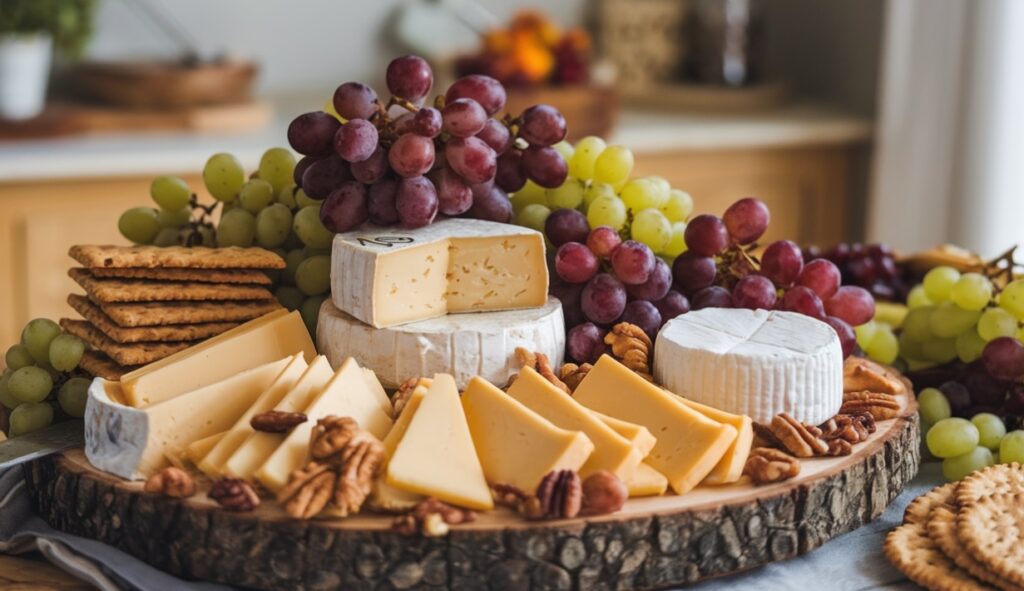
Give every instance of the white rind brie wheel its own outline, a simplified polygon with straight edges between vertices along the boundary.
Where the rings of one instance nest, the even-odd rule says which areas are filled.
[[[727,412],[747,415],[757,422],[768,424],[775,415],[786,412],[803,422],[816,425],[834,416],[841,407],[843,395],[843,358],[838,335],[825,323],[801,314],[777,311],[714,308],[690,312],[668,322],[658,334],[655,350],[654,375],[657,382],[676,394]]]

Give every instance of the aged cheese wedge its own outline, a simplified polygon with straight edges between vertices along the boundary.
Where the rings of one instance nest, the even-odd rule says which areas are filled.
[[[368,386],[371,392],[377,400],[382,409],[389,417],[394,418],[394,408],[388,395],[381,382],[373,370],[361,365],[361,370]],[[340,364],[343,360],[336,361]],[[328,357],[329,363],[332,359]]]
[[[753,439],[752,420],[748,416],[728,413],[684,398],[679,398],[683,403],[707,417],[715,421],[733,426],[737,431],[738,435],[717,465],[702,482],[714,485],[734,483],[740,479],[750,451]]]
[[[629,441],[603,422],[588,409],[551,383],[531,367],[524,367],[508,391],[509,395],[557,426],[572,431],[582,431],[594,445],[594,449],[587,461],[579,470],[580,476],[585,477],[597,471],[607,470],[625,481],[640,464],[643,456]]]
[[[221,475],[224,464],[254,430],[250,424],[252,417],[273,409],[294,386],[307,368],[308,364],[301,353],[292,357],[289,363],[256,401],[238,420],[218,443],[197,463],[197,467],[208,476],[215,478]]]
[[[471,219],[447,219],[415,230],[370,227],[335,236],[332,251],[332,300],[338,309],[376,328],[381,328],[445,315],[449,313],[540,307],[547,301],[548,276],[546,267],[544,238],[539,232],[523,227]]]
[[[642,462],[635,472],[625,482],[630,498],[648,496],[658,496],[665,493],[668,486],[668,481],[666,477],[648,464]]]
[[[528,492],[534,491],[543,477],[552,470],[565,469],[579,471],[594,450],[594,445],[583,432],[566,430],[557,426],[485,380],[474,378],[463,393],[462,403],[477,452],[488,481],[493,484],[509,484]]]
[[[224,463],[221,469],[224,475],[250,480],[254,472],[270,458],[286,437],[286,433],[257,432],[253,430]],[[290,390],[273,408],[283,412],[303,412],[330,381],[334,374],[326,358],[318,355],[308,366]]]
[[[185,457],[194,464],[198,465],[199,461],[224,437],[227,432],[221,432],[196,441],[189,445],[186,449]]]
[[[317,353],[299,313],[279,310],[258,318],[180,352],[125,374],[120,381],[125,398],[131,406],[146,407],[216,382],[257,366],[300,353],[310,362]]]
[[[317,421],[323,417],[332,415],[352,418],[364,429],[379,438],[385,437],[392,424],[391,418],[381,407],[378,399],[368,384],[362,370],[354,360],[349,358],[341,366],[330,380],[303,411],[309,419],[291,430],[263,465],[254,473],[255,478],[272,492],[276,492],[286,484],[289,476],[294,470],[302,467],[308,456],[310,434]]]
[[[493,499],[482,469],[459,398],[459,394],[453,376],[445,374],[435,374],[432,383],[412,417],[394,453],[389,460],[386,471],[386,482],[392,486],[408,491],[435,497],[443,501],[473,509],[488,510],[493,508]]]
[[[123,406],[113,401],[106,390],[120,388],[118,383],[97,379],[90,385],[89,398],[84,419],[86,454],[90,462],[96,467],[127,479],[143,479],[165,466],[168,456],[183,457],[189,445],[199,440],[229,429],[256,400],[289,362],[289,357],[240,372],[224,380],[142,409]]]
[[[404,437],[410,423],[432,383],[432,378],[421,378],[405,405],[400,415],[382,442],[388,458],[392,457],[400,442]],[[376,509],[388,511],[398,511],[411,508],[426,497],[418,493],[406,491],[386,483],[386,466],[385,464],[384,475],[375,480],[370,501],[372,506]]]
[[[657,443],[645,461],[668,478],[670,486],[680,495],[693,488],[711,472],[725,454],[737,436],[736,428],[712,420],[686,406],[677,397],[642,378],[609,356],[603,355],[575,390],[574,398],[586,406],[602,413],[644,426],[657,436]]]
[[[603,414],[596,411],[590,410],[594,415],[620,435],[626,438],[640,453],[642,457],[646,457],[655,446],[657,440],[646,427]]]

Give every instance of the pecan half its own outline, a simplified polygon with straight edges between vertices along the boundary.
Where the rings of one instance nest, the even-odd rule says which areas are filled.
[[[787,413],[781,413],[772,418],[771,431],[780,442],[784,448],[797,457],[810,457],[824,455],[828,452],[828,445],[819,438],[821,431],[816,427],[809,425],[803,424]]]
[[[251,427],[257,431],[275,433],[283,433],[288,431],[298,425],[306,422],[308,419],[305,413],[271,410],[253,416],[250,421]]]
[[[507,507],[519,511],[522,504],[529,496],[528,494],[514,485],[504,484],[495,484],[491,486],[492,497],[497,505]]]
[[[560,368],[559,375],[560,378],[573,393],[592,368],[592,364],[586,363],[579,365],[572,363],[566,363]]]
[[[800,464],[799,460],[780,450],[764,447],[755,447],[751,451],[746,462],[743,473],[749,477],[756,484],[764,484],[778,482],[792,478],[798,475],[800,471]]]
[[[607,470],[600,470],[588,476],[582,483],[582,502],[583,512],[587,515],[602,515],[616,512],[622,508],[629,495],[627,486],[616,476]]]
[[[319,419],[311,432],[310,447],[310,454],[312,458],[338,464],[340,459],[340,454],[350,442],[361,430],[357,422],[350,417],[340,417],[331,415]]]
[[[840,414],[827,421],[820,426],[822,439],[829,441],[835,439],[842,439],[852,444],[856,444],[866,440],[876,427],[872,416],[868,411],[849,414]]]
[[[880,392],[862,391],[844,392],[842,405],[839,413],[846,414],[861,412],[868,412],[875,421],[879,421],[898,417],[902,409],[902,405],[896,396]]]
[[[757,422],[753,422],[752,427],[754,434],[753,443],[753,447],[760,447],[783,448],[782,444],[772,431],[771,427],[762,423]]]
[[[251,511],[260,505],[260,499],[252,486],[243,480],[235,478],[222,478],[215,483],[207,495],[225,509],[236,512],[244,512]]]
[[[522,347],[517,347],[515,353],[519,367],[530,367],[535,370],[543,377],[558,388],[566,393],[571,394],[571,390],[555,373],[551,365],[549,358],[545,354],[537,352],[532,352]]]
[[[905,384],[889,370],[874,362],[861,357],[851,356],[844,364],[844,391],[868,391],[889,394],[900,394],[906,390]]]
[[[570,470],[557,470],[548,473],[539,483],[535,496],[540,504],[540,510],[541,518],[552,519],[559,519],[572,518],[578,515],[582,507],[582,482],[577,472]]]
[[[145,483],[144,490],[150,493],[154,493],[173,498],[187,498],[195,494],[196,490],[195,481],[189,473],[177,467],[169,466],[151,475]]]
[[[604,342],[611,347],[612,355],[628,368],[650,381],[654,381],[651,372],[651,360],[650,355],[653,345],[648,335],[638,326],[624,322],[615,325],[605,337]]]
[[[285,510],[291,517],[299,519],[309,519],[320,513],[331,499],[334,493],[335,481],[335,475],[331,470],[329,465],[313,461],[302,468],[296,470],[290,475],[288,484],[277,493],[277,500],[285,506]]]
[[[850,455],[852,452],[852,445],[848,440],[838,439],[832,439],[827,442],[828,449],[827,450],[826,455],[831,456],[841,456]]]
[[[429,497],[418,504],[410,511],[395,518],[391,528],[405,535],[412,535],[418,532],[427,537],[436,537],[446,535],[450,530],[449,526],[475,521],[476,514],[472,511],[458,508],[443,502],[433,497]]]

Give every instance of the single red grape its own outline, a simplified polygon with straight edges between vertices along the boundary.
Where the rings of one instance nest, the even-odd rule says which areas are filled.
[[[598,226],[591,231],[586,241],[587,246],[602,260],[607,260],[615,249],[623,242],[619,233],[609,226]]]
[[[513,193],[521,189],[525,184],[527,179],[521,168],[521,154],[519,150],[512,149],[498,156],[495,178],[495,183],[504,190],[509,193]]]
[[[628,303],[625,307],[621,320],[640,327],[652,341],[656,339],[658,331],[662,324],[662,317],[657,307],[652,302],[641,300],[635,300]]]
[[[717,266],[713,258],[699,255],[691,251],[687,251],[676,258],[673,265],[674,286],[686,295],[692,295],[714,283],[717,272]]]
[[[357,119],[370,119],[377,111],[377,93],[371,88],[361,83],[355,82],[346,82],[338,87],[333,96],[333,103],[336,111],[340,116],[349,121]]]
[[[505,153],[512,145],[512,139],[511,134],[507,126],[497,119],[487,119],[483,128],[476,136],[489,145],[499,156]]]
[[[766,204],[758,198],[746,197],[732,204],[725,212],[723,216],[723,221],[732,240],[738,244],[743,245],[755,242],[767,229],[770,219],[770,213]]]
[[[439,212],[445,215],[454,216],[460,215],[468,211],[473,204],[473,194],[469,186],[451,170],[445,167],[433,171],[427,176],[434,184],[437,190],[439,203]]]
[[[598,259],[590,249],[578,242],[569,242],[558,247],[555,257],[555,270],[559,277],[568,283],[585,283],[596,275],[598,268]]]
[[[589,227],[585,215],[577,210],[571,209],[557,209],[549,215],[545,222],[544,232],[548,239],[557,247],[570,242],[585,242],[589,232]]]
[[[334,117],[321,111],[316,111],[299,115],[288,125],[287,136],[290,146],[301,154],[308,156],[323,157],[332,153],[334,137],[340,125],[339,121]]]
[[[390,169],[389,166],[387,153],[382,146],[377,146],[371,156],[365,160],[358,162],[354,162],[350,165],[352,177],[365,184],[374,184],[384,177]]]
[[[569,358],[578,363],[596,363],[600,356],[605,353],[607,346],[603,341],[607,331],[590,322],[586,322],[573,327],[568,333],[566,351]]]
[[[713,285],[704,288],[696,292],[691,299],[691,310],[698,310],[708,308],[733,308],[735,307],[731,293],[726,288],[719,286]]]
[[[520,118],[521,123],[518,136],[522,138],[531,146],[550,146],[563,140],[567,132],[566,120],[560,111],[554,107],[542,104],[530,107],[524,111]]]
[[[474,193],[472,206],[468,212],[469,217],[502,223],[510,223],[513,215],[513,208],[511,202],[506,193],[496,186],[491,185],[485,190]]]
[[[760,273],[780,287],[787,287],[795,281],[803,267],[803,258],[801,250],[794,242],[787,240],[780,240],[770,244],[765,250],[761,258]]]
[[[701,256],[710,257],[725,249],[728,245],[729,236],[725,225],[721,219],[711,214],[702,214],[695,217],[688,222],[684,234],[684,239],[689,251]]]
[[[777,297],[776,289],[771,280],[761,275],[751,274],[740,279],[733,288],[732,296],[735,307],[753,309],[774,309]]]
[[[391,146],[388,152],[388,160],[391,167],[398,175],[405,177],[416,177],[427,173],[433,165],[435,156],[433,140],[414,133],[407,133],[398,138]]]
[[[423,107],[413,115],[411,124],[410,131],[426,138],[434,138],[441,132],[443,124],[442,113],[438,110],[431,107]]]
[[[821,300],[813,290],[800,284],[787,290],[783,298],[782,302],[784,310],[803,314],[814,318],[821,319],[825,316],[824,306]]]
[[[841,283],[841,274],[837,266],[829,260],[823,259],[815,259],[804,266],[797,278],[796,283],[812,289],[822,300],[826,300],[836,293]]]
[[[637,300],[642,300],[654,302],[660,300],[666,296],[670,289],[672,284],[672,276],[671,269],[665,261],[656,257],[655,266],[645,282],[638,284],[626,284],[626,289],[631,298]]]
[[[822,320],[833,328],[837,334],[841,345],[842,353],[844,359],[852,353],[856,345],[856,336],[852,327],[847,323],[841,319],[834,316],[826,316]]]
[[[441,111],[442,119],[442,130],[452,136],[462,138],[473,136],[484,129],[488,116],[482,106],[474,100],[469,98],[461,98],[446,104]]]
[[[376,225],[387,226],[398,222],[399,218],[395,203],[398,182],[393,179],[385,178],[369,186],[367,201],[367,208],[370,221]]]
[[[557,188],[564,183],[568,175],[568,165],[560,153],[551,147],[544,147],[532,146],[522,151],[521,166],[523,171],[528,178],[542,187],[549,188]]]
[[[617,320],[622,314],[625,308],[627,297],[623,284],[609,273],[599,273],[588,282],[581,293],[581,305],[583,313],[589,320],[598,324],[609,324]]]
[[[690,311],[690,303],[686,296],[675,290],[671,290],[665,297],[655,303],[662,317],[663,324],[676,317]]]
[[[378,131],[372,123],[363,119],[353,119],[339,127],[334,138],[334,146],[336,153],[348,162],[358,162],[370,158],[378,144]]]
[[[386,84],[392,95],[402,98],[414,103],[425,97],[429,92],[433,83],[433,75],[429,64],[421,57],[414,55],[406,55],[393,59],[388,66],[386,72]]]
[[[868,291],[858,286],[840,286],[830,299],[825,300],[825,309],[827,314],[843,320],[852,326],[858,326],[871,320],[875,312],[875,301]]]
[[[447,163],[458,175],[462,177],[470,184],[475,184],[487,181],[494,177],[497,165],[497,155],[485,142],[475,137],[466,138],[450,138],[445,145],[445,155]]]
[[[403,178],[399,180],[395,200],[395,204],[399,220],[404,227],[411,228],[426,226],[433,221],[438,211],[438,199],[435,186],[426,178],[421,176]]]
[[[656,266],[656,257],[647,245],[634,240],[626,240],[613,251],[611,258],[611,265],[616,277],[624,283],[635,285],[646,282]]]
[[[307,167],[303,175],[301,185],[304,192],[312,199],[324,199],[344,182],[352,179],[349,164],[336,155],[332,155],[314,162]]]
[[[988,342],[983,351],[982,358],[985,368],[992,377],[999,380],[1015,380],[1024,375],[1024,345],[1017,338],[1002,336]]]
[[[489,116],[493,116],[505,106],[506,98],[506,92],[502,84],[495,79],[484,75],[469,75],[456,80],[447,90],[445,100],[451,102],[460,98],[471,98],[481,105]]]
[[[365,186],[355,181],[346,181],[326,198],[321,205],[320,212],[321,221],[328,230],[336,233],[345,232],[358,226],[368,219],[367,198]]]

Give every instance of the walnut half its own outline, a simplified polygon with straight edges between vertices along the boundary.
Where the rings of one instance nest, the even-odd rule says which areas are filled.
[[[800,463],[798,459],[778,449],[763,447],[757,447],[752,449],[745,465],[743,473],[749,477],[756,484],[765,484],[783,481],[797,476],[800,471]]]

